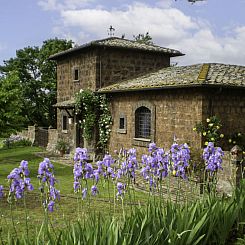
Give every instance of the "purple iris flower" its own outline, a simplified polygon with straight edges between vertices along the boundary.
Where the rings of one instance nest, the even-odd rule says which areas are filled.
[[[108,176],[112,178],[113,180],[116,176],[113,169],[114,168],[109,167],[108,166],[107,171]]]
[[[97,170],[94,170],[93,173],[94,178],[96,182],[97,183],[98,183],[100,176],[100,172],[97,168]]]
[[[84,167],[85,175],[85,177],[86,179],[93,178],[93,168],[91,164],[90,163],[86,163]]]
[[[117,171],[117,178],[121,178],[123,175],[128,177],[129,178],[133,179],[135,182],[135,172],[138,167],[138,164],[136,156],[136,149],[132,148],[127,151],[125,149],[123,152],[121,161],[119,163],[120,167],[120,171]]]
[[[84,188],[82,191],[82,199],[85,199],[87,195],[87,188]]]
[[[54,211],[54,207],[55,203],[52,199],[48,204],[47,207],[49,212],[53,212]]]
[[[157,148],[157,147],[155,143],[153,142],[154,143],[150,143],[148,149],[148,150],[150,153],[158,149]]]
[[[73,185],[74,191],[74,192],[78,192],[78,191],[80,187],[80,183],[78,181],[74,181]]]
[[[170,153],[171,167],[171,171],[175,172],[176,173],[175,176],[178,176],[184,179],[187,179],[186,172],[186,168],[189,166],[190,154],[189,146],[187,144],[183,144],[179,145],[176,143],[175,143],[171,146]]]
[[[126,187],[126,185],[120,182],[118,182],[117,185],[117,191],[118,191],[116,195],[117,197],[120,196],[122,197],[124,194]]]
[[[96,185],[93,185],[91,188],[91,194],[95,196],[96,194],[97,196],[98,190],[98,189]]]
[[[20,178],[21,170],[18,168],[14,168],[7,177],[9,179],[19,179]]]
[[[23,197],[26,189],[30,191],[31,191],[34,189],[32,184],[30,178],[28,178],[30,172],[29,171],[28,166],[28,162],[23,160],[24,161],[21,161],[19,168],[14,168],[11,172],[7,177],[10,183],[10,187],[9,189],[10,197],[13,193],[17,199],[19,199]]]
[[[87,181],[87,179],[92,179],[93,177],[96,181],[96,183],[97,183],[99,179],[99,175],[101,171],[99,164],[98,167],[98,171],[95,171],[90,163],[87,163],[88,158],[87,149],[85,148],[76,148],[76,150],[74,156],[74,169],[73,167],[74,181],[73,186],[74,188],[74,192],[78,192],[81,187],[82,183],[83,180]]]
[[[32,184],[30,183],[31,179],[29,178],[25,178],[24,182],[28,189],[30,191],[34,190],[34,188]]]
[[[30,173],[28,167],[28,162],[24,160],[22,160],[20,164],[20,168],[25,176],[29,176]]]
[[[52,212],[55,210],[53,210],[55,202],[55,200],[60,200],[60,191],[55,188],[55,184],[57,181],[55,177],[53,172],[54,170],[54,166],[50,161],[48,158],[44,158],[43,163],[42,161],[39,165],[38,174],[37,178],[38,177],[40,181],[40,188],[39,188],[42,193],[45,193],[45,188],[47,193],[46,198],[46,200],[44,200],[44,207],[47,208],[48,211]]]
[[[84,162],[85,160],[85,163],[88,159],[87,149],[85,148],[78,148],[80,147],[76,148],[74,156],[74,160],[75,162],[79,161]]]
[[[123,173],[122,169],[118,169],[117,172],[116,177],[119,179],[122,177]]]
[[[103,157],[103,162],[104,166],[109,167],[114,163],[114,159],[110,156],[112,155],[105,154],[104,159]]]
[[[222,169],[222,164],[224,153],[220,147],[218,147],[216,148],[213,143],[214,142],[209,142],[206,148],[204,148],[203,154],[203,158],[205,162],[206,170],[207,171],[212,175],[215,174],[213,173],[219,170],[217,169]]]
[[[4,190],[3,192],[4,189],[2,185],[0,185],[0,198],[3,198],[4,196]]]
[[[60,191],[55,188],[52,186],[50,186],[49,194],[52,199],[52,200],[56,200],[56,199],[60,200]]]

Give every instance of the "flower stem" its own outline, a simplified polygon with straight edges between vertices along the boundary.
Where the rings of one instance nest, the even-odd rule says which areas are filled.
[[[17,233],[16,228],[14,222],[13,214],[12,201],[10,201],[10,205],[11,215],[11,219],[13,227],[15,234],[16,238],[17,237]]]
[[[29,241],[29,236],[28,221],[28,216],[26,202],[26,196],[24,192],[23,194],[23,198],[25,213],[25,218],[26,232],[27,238]]]
[[[110,191],[109,178],[107,181],[107,185],[109,198],[110,211],[111,214],[111,200],[110,199],[111,199],[110,195]]]

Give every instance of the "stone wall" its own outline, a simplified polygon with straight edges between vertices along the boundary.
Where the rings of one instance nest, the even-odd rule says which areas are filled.
[[[162,54],[150,52],[146,52],[138,51],[123,49],[114,49],[110,48],[98,52],[97,67],[97,88],[99,88],[123,81],[123,80],[136,77],[150,72],[156,71],[164,67],[170,66],[170,60],[169,56],[165,56]]]
[[[56,150],[56,144],[58,140],[58,134],[57,129],[55,129],[49,128],[48,131],[48,140],[47,149],[46,147],[47,151],[51,151],[55,152]]]
[[[37,143],[38,137],[38,127],[36,126],[28,126],[28,128],[24,130],[23,130],[20,132],[17,133],[24,138],[29,140],[31,141],[33,145]]]
[[[202,120],[202,97],[197,89],[174,89],[172,90],[161,90],[138,92],[117,93],[111,95],[111,107],[113,118],[113,122],[111,136],[109,146],[109,151],[111,152],[122,147],[127,148],[135,147],[139,152],[139,154],[147,151],[147,147],[150,141],[144,140],[146,141],[135,139],[134,131],[135,123],[134,125],[135,116],[134,115],[135,109],[143,103],[150,103],[155,109],[155,113],[151,114],[156,117],[153,122],[156,125],[151,125],[155,128],[151,140],[153,141],[158,145],[165,148],[169,148],[173,142],[174,135],[177,137],[179,142],[186,142],[190,143],[191,147],[197,148],[201,148],[201,137],[195,132],[193,132],[193,128],[196,123]],[[127,124],[124,132],[119,130],[119,119],[122,114],[125,116]]]
[[[222,126],[222,131],[225,135],[229,135],[237,132],[241,132],[245,133],[245,122],[244,118],[245,112],[245,95],[244,97],[245,90],[241,89],[222,89],[205,89],[203,93],[203,121],[205,121],[207,117],[214,115],[218,116],[221,120]],[[226,150],[229,150],[228,146],[225,144],[221,146]]]
[[[148,73],[152,71],[156,71],[162,68],[170,65],[170,58],[169,56],[153,52],[139,51],[124,49],[116,49],[97,48],[93,49],[88,49],[59,60],[57,60],[57,102],[68,100],[77,92],[81,89],[88,89],[95,90],[99,88],[131,78]],[[79,69],[79,80],[74,81],[74,69]]]
[[[95,90],[96,80],[96,52],[88,50],[79,53],[57,61],[57,102],[68,100],[75,96],[73,95],[81,89],[88,89]],[[74,81],[74,69],[79,69],[79,80]]]
[[[68,122],[67,128],[68,126],[67,130],[62,130],[62,119],[63,115],[69,116],[65,110],[63,110],[57,109],[57,127],[58,137],[70,142],[71,146],[75,146],[76,138],[76,130],[77,122],[72,117],[72,122],[70,125]]]
[[[143,103],[149,103],[155,107],[154,113],[152,114],[155,118],[152,124],[154,128],[152,135],[151,140],[166,147],[170,146],[173,140],[174,134],[182,142],[189,142],[192,147],[199,148],[202,146],[201,138],[192,130],[197,122],[204,121],[211,115],[216,115],[221,119],[222,125],[222,131],[225,135],[245,131],[245,122],[244,118],[245,106],[245,98],[242,90],[228,89],[219,90],[215,89],[191,88],[176,89],[135,92],[116,93],[110,95],[112,104],[111,107],[113,118],[113,122],[111,138],[109,147],[111,151],[121,147],[141,146],[143,149],[150,141],[142,142],[135,142],[134,137],[135,118],[134,111]],[[119,117],[125,113],[127,125],[126,131],[123,132],[119,130]],[[230,150],[226,145],[221,146],[226,150]]]
[[[35,145],[40,146],[45,148],[49,151],[55,151],[55,147],[58,139],[58,134],[57,129],[47,128],[40,127],[34,126],[28,126],[28,129],[22,131],[18,133],[20,135],[26,139],[30,140],[34,146]]]
[[[164,67],[169,66],[170,62],[169,56],[165,56],[162,54],[151,52],[134,51],[125,49],[114,49],[96,48],[94,49],[88,49],[75,54],[72,54],[66,58],[61,59],[57,61],[57,102],[68,100],[75,96],[75,93],[83,89],[89,89],[94,90],[111,84],[120,82],[120,81],[153,71],[157,70]],[[74,124],[68,126],[69,128],[65,131],[62,130],[62,116],[67,114],[65,110],[57,109],[57,127],[58,133],[61,137],[70,141],[73,146],[75,146],[77,141],[76,137],[77,127],[75,124],[77,120],[74,120]],[[79,69],[79,80],[74,81],[74,69]]]

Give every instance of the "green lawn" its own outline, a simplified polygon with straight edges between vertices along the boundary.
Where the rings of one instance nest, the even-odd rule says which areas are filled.
[[[110,195],[108,192],[108,187],[107,183],[99,184],[99,195],[82,201],[77,202],[77,195],[74,194],[73,189],[73,179],[72,164],[69,166],[61,164],[57,162],[51,162],[54,164],[55,176],[58,181],[56,188],[60,190],[61,198],[59,204],[57,204],[55,212],[50,214],[50,218],[55,227],[64,227],[69,222],[76,221],[79,214],[82,217],[90,212],[101,212],[105,215],[110,215],[112,211],[116,215],[122,213],[121,202],[114,199],[115,188],[112,182],[109,184]],[[26,160],[29,162],[29,166],[31,181],[34,187],[34,191],[27,193],[27,205],[29,218],[31,224],[30,229],[33,230],[37,229],[40,225],[43,219],[43,211],[41,204],[39,189],[39,183],[37,176],[38,167],[43,158],[36,156],[38,152],[43,151],[42,148],[34,147],[20,147],[12,149],[0,149],[0,185],[3,185],[5,189],[8,188],[7,176],[13,168],[18,167],[21,160]],[[9,231],[13,232],[13,228],[11,221],[10,206],[7,201],[7,196],[3,200],[0,199],[1,221],[3,232],[6,235]],[[24,218],[23,200],[18,200],[13,210],[14,222],[19,232],[25,231]],[[147,200],[148,196],[145,192],[140,191],[133,193],[131,190],[131,198],[125,196],[126,202],[125,209],[129,209],[130,202],[143,202]],[[109,194],[112,202],[109,204],[108,200]],[[88,184],[90,189],[92,184],[91,180]],[[81,212],[78,214],[78,205]]]
[[[92,217],[99,217],[98,213],[102,214],[105,218],[114,217],[119,218],[119,223],[123,221],[123,210],[130,216],[134,217],[136,211],[141,210],[138,205],[135,210],[131,204],[140,204],[144,208],[149,198],[156,204],[161,196],[149,196],[147,192],[137,189],[136,191],[130,190],[125,196],[123,206],[121,201],[114,199],[115,189],[115,183],[110,182],[109,189],[109,193],[107,183],[100,182],[99,187],[99,195],[95,197],[90,197],[83,201],[76,196],[73,192],[73,184],[72,161],[70,166],[57,162],[53,162],[55,170],[55,176],[58,181],[56,188],[60,190],[61,196],[60,202],[56,204],[54,212],[49,214],[50,228],[53,235],[58,231],[66,229],[69,225],[74,223],[79,220],[82,220],[84,225],[90,222],[90,230],[93,232],[93,227],[90,221]],[[43,159],[40,155],[46,156],[46,153],[38,154],[44,149],[36,147],[19,147],[12,149],[0,149],[0,185],[4,185],[6,195],[8,190],[7,176],[13,168],[18,167],[21,160],[26,160],[29,162],[30,176],[35,189],[27,194],[27,200],[26,198],[28,220],[29,236],[33,239],[39,232],[42,223],[44,219],[44,213],[40,196],[39,187],[39,183],[37,177],[37,172],[39,164]],[[0,199],[0,243],[4,244],[7,243],[8,236],[21,238],[26,232],[24,203],[22,199],[12,204],[12,215],[10,205],[7,201],[7,194],[4,199]],[[188,209],[182,216],[181,206],[172,201],[172,211],[173,217],[162,211],[159,217],[162,219],[163,215],[167,220],[166,226],[171,230],[170,226],[173,225],[172,220],[175,214],[181,216],[175,225],[179,224],[180,234],[185,234],[182,229],[188,229],[185,226],[181,227],[184,215],[188,221],[188,225],[193,220],[188,218],[194,213],[190,214]],[[141,225],[145,225],[144,214],[141,215],[137,218],[132,218],[132,228],[135,235],[140,229]],[[207,208],[203,203],[198,203],[202,211],[208,212]],[[146,224],[154,227],[156,221],[153,217],[151,221]],[[227,199],[221,199],[224,203],[225,213],[227,212],[225,204]],[[151,212],[155,215],[159,214],[157,211],[155,214],[155,205]],[[188,205],[194,205],[195,202],[189,200]],[[91,180],[88,184],[90,188],[93,183]],[[168,197],[164,196],[162,200],[165,201]],[[216,219],[210,219],[211,224]],[[219,217],[223,217],[223,210]],[[169,178],[170,181],[177,179]],[[163,229],[160,225],[159,230]],[[196,220],[198,226],[199,220]],[[111,202],[108,200],[109,195]],[[198,208],[196,213],[199,214]],[[8,242],[9,245],[14,243]],[[187,186],[182,187],[187,189]],[[164,206],[163,210],[167,209]],[[225,222],[228,222],[228,217]],[[124,220],[125,224],[128,222]]]

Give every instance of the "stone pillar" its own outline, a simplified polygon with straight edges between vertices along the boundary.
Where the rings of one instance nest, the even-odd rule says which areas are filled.
[[[236,186],[239,187],[240,185],[241,179],[243,179],[245,177],[244,174],[245,163],[244,162],[242,149],[237,145],[236,145],[231,149],[230,154],[231,152],[231,161],[236,167],[236,176],[235,174],[236,181]]]

